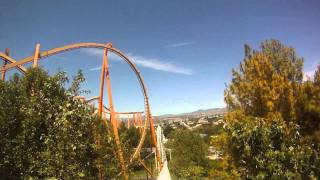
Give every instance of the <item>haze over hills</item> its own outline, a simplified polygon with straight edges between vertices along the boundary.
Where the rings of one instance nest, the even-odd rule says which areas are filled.
[[[223,114],[227,112],[227,108],[211,108],[209,109],[201,109],[196,111],[184,113],[176,114],[168,114],[157,116],[156,117],[156,118],[161,120],[162,119],[168,118],[181,117],[187,117],[185,116],[192,117],[198,117],[204,115],[206,116],[218,114]]]

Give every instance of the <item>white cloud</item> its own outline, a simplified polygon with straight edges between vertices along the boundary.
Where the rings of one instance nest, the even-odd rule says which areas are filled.
[[[175,43],[164,46],[168,48],[180,47],[190,45],[194,43],[195,42],[178,42],[180,43]]]
[[[99,67],[90,68],[89,71],[96,71],[101,70],[101,66]]]
[[[187,68],[178,66],[171,62],[166,62],[159,60],[155,58],[149,58],[137,55],[131,54],[129,53],[128,57],[138,66],[139,66],[160,71],[168,72],[173,73],[179,74],[190,75],[194,74],[194,70]],[[103,50],[97,49],[85,49],[84,52],[92,56],[96,56],[102,58]],[[114,60],[119,61],[122,59],[120,57],[113,53],[109,53],[108,56],[110,60]],[[97,68],[96,68],[89,69],[93,71],[96,70],[100,70]]]
[[[141,56],[137,56],[132,54],[129,54],[129,58],[133,60],[135,64],[139,66],[139,65],[143,67],[161,71],[169,72],[174,73],[187,75],[191,75],[194,74],[194,71],[188,68],[178,66],[171,62],[167,62],[161,61],[157,59],[153,58],[146,58]]]

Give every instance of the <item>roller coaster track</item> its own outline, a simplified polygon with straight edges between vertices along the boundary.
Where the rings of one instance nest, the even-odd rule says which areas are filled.
[[[134,160],[138,160],[138,158],[146,136],[146,132],[148,123],[149,123],[152,137],[156,150],[157,162],[160,168],[162,167],[160,158],[160,154],[159,150],[157,146],[157,142],[154,128],[154,124],[150,108],[148,95],[144,81],[142,76],[139,70],[132,60],[119,50],[113,47],[111,43],[106,44],[96,43],[75,43],[77,44],[72,44],[51,49],[51,50],[40,52],[40,44],[37,44],[34,56],[30,56],[17,61],[8,55],[0,52],[0,56],[5,62],[1,70],[3,79],[4,81],[4,76],[7,70],[14,68],[16,68],[24,74],[27,70],[23,65],[30,62],[33,62],[34,66],[37,66],[39,60],[58,54],[69,51],[82,48],[92,48],[103,49],[106,51],[110,51],[114,53],[120,57],[128,64],[135,74],[137,78],[144,97],[145,121],[144,121],[142,133],[138,145],[130,159],[131,164]],[[9,64],[5,63],[9,62]]]

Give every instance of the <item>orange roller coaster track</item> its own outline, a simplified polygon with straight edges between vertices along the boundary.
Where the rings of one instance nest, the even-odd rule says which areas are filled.
[[[156,154],[158,167],[162,167],[162,163],[160,159],[160,154],[159,149],[157,145],[153,119],[151,113],[148,95],[144,81],[142,76],[136,65],[134,64],[132,60],[119,50],[113,47],[111,43],[106,44],[96,43],[77,43],[60,47],[54,48],[50,50],[41,52],[40,49],[40,44],[37,44],[35,50],[34,55],[22,59],[17,61],[9,56],[9,50],[6,49],[6,53],[0,53],[0,58],[2,58],[4,62],[1,69],[2,75],[2,80],[6,79],[5,78],[6,71],[13,68],[16,68],[24,74],[27,70],[23,65],[30,62],[33,62],[33,67],[38,66],[38,61],[54,55],[73,50],[83,48],[95,48],[104,50],[102,70],[105,71],[107,79],[110,78],[109,73],[108,67],[105,63],[107,62],[107,52],[110,51],[114,53],[120,57],[128,64],[135,74],[138,79],[140,87],[142,91],[144,97],[145,119],[141,133],[141,137],[139,141],[138,145],[130,159],[130,163],[138,158],[146,136],[146,132],[148,123],[149,123],[152,137],[154,145],[156,150]],[[103,108],[103,103],[102,99],[103,97],[103,93],[104,75],[102,71],[101,79],[102,86],[100,86],[100,96],[93,99],[98,99],[99,103],[98,110],[100,115]],[[112,113],[110,114],[116,113],[113,109],[112,101],[110,104],[111,91],[110,82],[107,81],[108,94],[109,98],[109,105],[111,105],[108,109]],[[125,179],[128,179],[125,174],[125,169],[121,169]],[[113,114],[113,118],[117,118],[117,114]]]

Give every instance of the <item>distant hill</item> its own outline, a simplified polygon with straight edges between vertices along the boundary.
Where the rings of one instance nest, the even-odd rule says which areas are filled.
[[[213,108],[209,109],[202,109],[195,111],[186,113],[176,114],[168,114],[157,116],[155,117],[160,120],[162,119],[171,118],[176,118],[180,117],[180,118],[188,116],[189,117],[198,117],[203,115],[208,116],[208,115],[223,114],[227,112],[227,109],[225,108]]]

